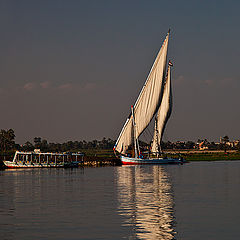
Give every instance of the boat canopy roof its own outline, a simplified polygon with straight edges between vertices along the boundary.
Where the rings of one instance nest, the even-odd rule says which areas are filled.
[[[40,152],[30,151],[26,152],[20,151],[16,151],[16,153],[14,154],[19,155],[46,155],[61,156],[71,156],[69,155],[78,156],[82,156],[84,155],[83,153],[79,153],[65,152],[61,153],[45,152]]]

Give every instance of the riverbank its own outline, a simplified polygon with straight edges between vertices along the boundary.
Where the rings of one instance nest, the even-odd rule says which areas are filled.
[[[240,152],[235,150],[230,150],[225,152],[224,150],[203,150],[205,151],[197,150],[182,150],[178,151],[171,151],[171,153],[173,153],[181,155],[185,160],[190,161],[221,161],[236,160],[240,160]]]
[[[168,151],[168,153],[176,155],[180,155],[182,157],[187,161],[191,162],[192,161],[225,161],[240,160],[240,152],[235,150],[231,150],[226,152],[223,150],[206,150],[202,151],[198,150],[181,150],[179,151]],[[91,164],[98,165],[119,165],[121,164],[120,159],[115,156],[112,150],[89,150],[85,152],[84,163],[86,165],[93,165]]]
[[[187,161],[225,161],[240,160],[240,152],[235,150],[231,150],[226,152],[223,150],[215,150],[217,151],[211,150],[206,150],[202,151],[198,150],[182,150],[178,151],[168,151],[168,153],[176,155],[180,155],[182,157]],[[95,161],[93,160],[100,161],[107,161],[111,162],[112,161],[118,164],[121,163],[119,159],[115,157],[114,153],[110,150],[106,150],[102,151],[98,151],[98,152],[93,151],[89,151],[84,154],[86,154],[85,158],[90,160],[91,161]]]
[[[235,150],[228,151],[226,152],[218,150],[219,151],[203,150],[205,151],[195,150],[180,150],[178,151],[168,151],[169,154],[179,155],[185,159],[185,160],[190,162],[193,161],[227,161],[240,160],[240,152]],[[84,156],[79,166],[82,167],[89,166],[93,167],[98,166],[114,166],[121,165],[121,162],[119,158],[117,158],[112,150],[98,150],[93,149],[89,150],[83,150]],[[0,160],[0,168],[4,167],[2,160]]]

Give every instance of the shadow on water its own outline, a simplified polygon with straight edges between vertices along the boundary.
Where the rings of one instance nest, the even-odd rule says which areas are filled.
[[[172,187],[167,173],[162,166],[159,166],[129,166],[118,168],[117,174],[118,178],[118,189],[119,213],[124,219],[123,225],[132,227],[132,231],[130,239],[157,239],[166,240],[175,239],[174,224],[174,207]]]

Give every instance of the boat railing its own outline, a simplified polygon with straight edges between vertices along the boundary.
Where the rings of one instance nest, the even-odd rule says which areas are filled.
[[[60,153],[44,152],[46,153],[40,152],[26,152],[16,151],[13,160],[14,163],[19,164],[17,163],[36,165],[56,165],[74,162],[78,162],[83,161],[83,158],[84,154],[82,153],[73,153],[69,152],[65,153]]]

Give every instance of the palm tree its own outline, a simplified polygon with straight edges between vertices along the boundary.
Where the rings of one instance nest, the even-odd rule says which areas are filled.
[[[222,139],[224,146],[224,151],[226,154],[226,143],[229,142],[229,137],[227,135],[222,138]]]

